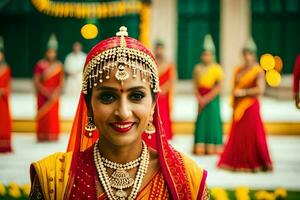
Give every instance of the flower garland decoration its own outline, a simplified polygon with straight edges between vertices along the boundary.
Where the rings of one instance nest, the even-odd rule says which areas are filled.
[[[129,14],[136,14],[140,13],[143,4],[139,1],[124,1],[102,2],[85,2],[87,3],[79,2],[75,2],[77,3],[71,2],[56,1],[48,0],[31,0],[32,3],[37,10],[47,15],[58,17],[72,17],[81,19],[88,18],[99,18],[118,17],[123,16]]]
[[[139,39],[146,47],[150,48],[150,18],[151,9],[150,8],[150,2],[146,1],[144,2],[136,0],[104,2],[81,2],[79,3],[48,0],[31,0],[32,4],[38,11],[47,15],[63,18],[69,17],[73,18],[84,19],[89,18],[87,19],[95,18],[102,19],[112,17],[121,17],[130,14],[140,14],[140,24],[139,26],[140,30]],[[95,38],[97,34],[95,32],[94,36],[89,37],[89,36],[83,38],[90,39]]]

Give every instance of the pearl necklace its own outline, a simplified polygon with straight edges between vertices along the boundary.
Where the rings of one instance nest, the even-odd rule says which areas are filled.
[[[149,161],[149,154],[146,143],[143,140],[143,148],[141,156],[137,159],[128,163],[123,164],[115,163],[106,159],[101,156],[98,146],[98,140],[95,145],[93,150],[94,156],[94,160],[96,167],[99,179],[107,195],[110,200],[127,200],[125,199],[131,200],[135,199],[142,184],[143,178],[145,175],[148,167]],[[134,180],[131,178],[126,170],[130,169],[139,166],[136,176]],[[117,170],[110,177],[108,176],[105,166],[106,167]],[[132,186],[132,191],[127,199],[127,193],[122,190],[128,188]],[[118,191],[114,192],[114,190],[115,189]]]

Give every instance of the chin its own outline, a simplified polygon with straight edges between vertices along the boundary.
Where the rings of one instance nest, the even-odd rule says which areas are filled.
[[[130,132],[126,133],[120,133],[114,130],[110,130],[108,133],[110,134],[106,136],[106,139],[112,144],[116,146],[124,146],[131,145],[137,141],[141,136],[142,135],[138,134],[137,130],[131,130]]]

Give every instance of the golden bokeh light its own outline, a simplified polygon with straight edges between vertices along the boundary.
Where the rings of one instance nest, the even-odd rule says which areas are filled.
[[[280,86],[279,85],[281,81],[281,76],[279,72],[274,69],[272,69],[266,72],[266,82],[267,82],[269,86],[274,87]]]
[[[282,59],[278,56],[274,56],[275,64],[275,65],[274,69],[280,73],[281,72],[283,67],[283,63]]]
[[[85,24],[81,29],[81,35],[86,39],[94,39],[98,34],[98,28],[93,24]]]
[[[263,54],[260,59],[260,64],[262,68],[266,71],[273,69],[274,69],[275,65],[275,61],[274,57],[270,54]]]

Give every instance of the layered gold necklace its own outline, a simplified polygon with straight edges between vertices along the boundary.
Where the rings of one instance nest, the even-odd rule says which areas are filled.
[[[143,179],[147,171],[148,166],[149,162],[149,154],[147,146],[143,140],[143,147],[142,152],[140,157],[130,162],[123,164],[116,163],[108,160],[100,155],[98,140],[95,145],[93,150],[94,156],[94,160],[98,175],[100,181],[105,192],[106,192],[107,196],[110,200],[127,200],[125,199],[131,200],[135,199],[142,184]],[[138,170],[135,178],[130,177],[129,173],[126,171],[138,167]],[[115,170],[109,178],[106,168],[109,168]],[[133,187],[129,196],[124,189],[129,189],[127,188]]]

